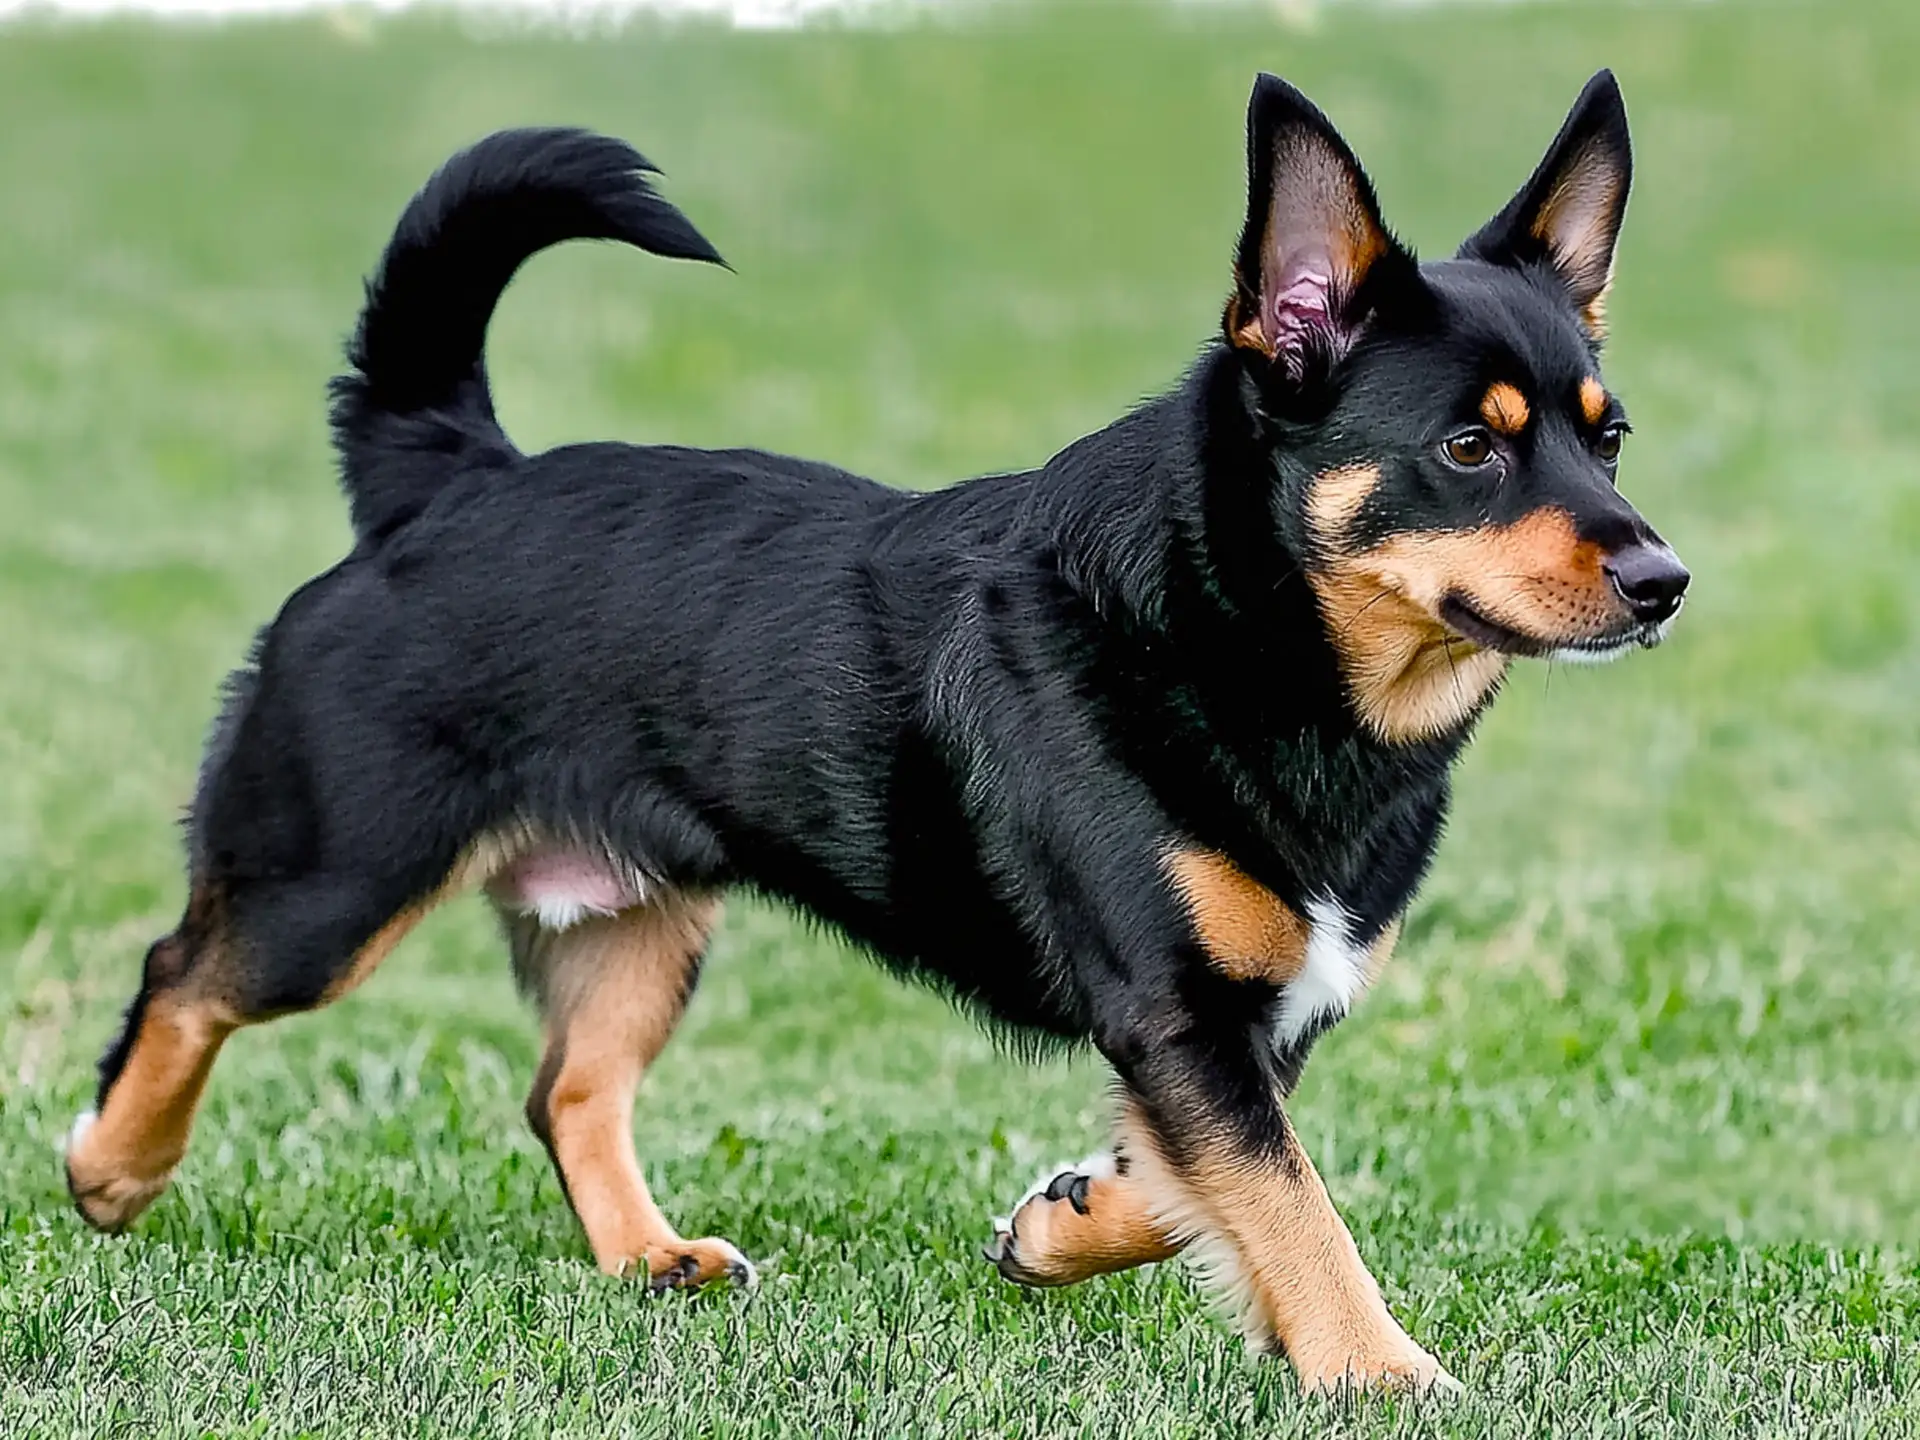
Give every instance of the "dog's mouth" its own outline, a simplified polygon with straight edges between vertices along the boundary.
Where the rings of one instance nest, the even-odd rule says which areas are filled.
[[[1545,639],[1518,631],[1488,617],[1456,593],[1448,593],[1441,601],[1438,618],[1460,637],[1481,648],[1517,658],[1545,658],[1585,664],[1605,663],[1637,648],[1651,648],[1663,642],[1677,614],[1659,623],[1632,622],[1600,634],[1569,640]]]

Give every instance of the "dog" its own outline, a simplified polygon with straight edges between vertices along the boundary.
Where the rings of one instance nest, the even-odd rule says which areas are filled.
[[[450,160],[408,205],[370,286],[330,412],[356,543],[344,561],[294,592],[228,685],[188,817],[188,897],[179,927],[159,940],[65,1158],[72,1198],[95,1227],[125,1228],[169,1183],[216,1053],[235,1029],[345,996],[440,899],[478,886],[489,894],[546,1037],[527,1107],[600,1268],[666,1289],[754,1280],[748,1258],[722,1238],[681,1238],[648,1194],[630,1132],[636,1085],[682,1016],[725,892],[743,886],[785,900],[1018,1035],[1094,1045],[1118,1077],[1111,1151],[1037,1185],[995,1229],[986,1257],[1012,1282],[1056,1286],[1202,1248],[1253,1345],[1288,1356],[1305,1388],[1451,1386],[1443,1367],[1391,1317],[1283,1108],[1311,1048],[1378,975],[1440,836],[1453,764],[1516,657],[1601,661],[1664,639],[1690,576],[1614,483],[1627,421],[1597,362],[1632,161],[1621,93],[1606,71],[1589,82],[1533,176],[1451,259],[1422,264],[1388,231],[1362,166],[1323,113],[1287,82],[1262,74],[1248,109],[1248,206],[1220,331],[1175,388],[1030,470],[910,495],[824,465],[753,451],[584,444],[523,456],[495,421],[482,354],[492,308],[522,262],[565,239],[616,239],[657,255],[722,264],[629,146],[579,130],[503,131]]]

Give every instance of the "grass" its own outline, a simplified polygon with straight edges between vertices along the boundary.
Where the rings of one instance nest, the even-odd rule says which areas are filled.
[[[0,34],[0,1075],[0,1434],[97,1435],[1895,1435],[1920,1430],[1920,906],[1920,361],[1919,20],[1890,5],[1514,8],[1004,12],[1003,25],[758,35],[638,24],[588,43],[429,19],[301,21],[218,30],[16,25]],[[54,1153],[153,936],[182,898],[174,830],[218,679],[286,592],[346,544],[323,441],[321,393],[367,268],[406,194],[451,148],[498,124],[573,120],[636,139],[740,273],[705,272],[582,247],[539,261],[510,294],[492,348],[504,419],[525,445],[607,435],[793,449],[912,485],[1036,459],[1173,379],[1217,314],[1240,197],[1240,108],[1254,67],[1282,69],[1323,101],[1366,155],[1399,228],[1441,252],[1520,183],[1585,74],[1605,62],[1623,75],[1640,149],[1608,374],[1636,416],[1624,483],[1695,569],[1697,598],[1669,648],[1599,674],[1528,671],[1464,763],[1451,837],[1382,987],[1315,1057],[1294,1113],[1398,1313],[1471,1387],[1453,1406],[1301,1402],[1284,1367],[1250,1363],[1178,1265],[1038,1295],[1001,1285],[976,1257],[987,1217],[1046,1163],[1099,1142],[1103,1079],[1089,1059],[1023,1066],[946,1008],[770,908],[735,906],[688,1022],[649,1082],[636,1126],[651,1177],[688,1233],[724,1232],[766,1265],[758,1295],[658,1301],[598,1277],[519,1109],[536,1045],[484,915],[470,903],[439,914],[351,1001],[242,1036],[225,1055],[180,1182],[128,1238],[95,1238],[67,1210]]]

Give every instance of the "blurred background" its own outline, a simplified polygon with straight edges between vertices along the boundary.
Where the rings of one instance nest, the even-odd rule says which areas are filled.
[[[1024,1066],[947,1008],[773,908],[736,904],[691,1015],[641,1098],[640,1153],[686,1233],[723,1232],[770,1265],[761,1298],[664,1310],[598,1281],[519,1108],[536,1050],[486,915],[470,902],[436,915],[356,998],[230,1045],[180,1184],[127,1241],[95,1241],[68,1214],[53,1151],[183,886],[176,832],[218,683],[289,590],[348,547],[324,431],[323,396],[369,269],[406,197],[450,151],[503,124],[584,123],[633,140],[737,274],[580,245],[538,259],[508,293],[489,350],[501,418],[524,449],[590,437],[762,446],[830,460],[905,487],[1033,463],[1175,380],[1216,325],[1243,203],[1243,105],[1256,69],[1287,75],[1326,108],[1371,169],[1391,224],[1424,255],[1444,255],[1523,181],[1589,73],[1614,66],[1631,112],[1638,170],[1619,265],[1606,374],[1635,419],[1621,484],[1696,573],[1689,610],[1666,648],[1597,673],[1522,667],[1461,768],[1451,835],[1383,984],[1317,1054],[1295,1107],[1303,1133],[1401,1314],[1487,1396],[1546,1395],[1638,1434],[1646,1394],[1692,1397],[1682,1428],[1748,1412],[1848,1429],[1916,1406],[1920,1092],[1920,15],[1908,4],[1296,4],[859,5],[802,18],[795,4],[725,13],[339,10],[224,25],[14,9],[0,22],[0,1285],[0,1429],[203,1426],[244,1414],[322,1432],[415,1411],[421,1433],[517,1433],[537,1395],[561,1417],[666,1416],[716,1364],[741,1388],[700,1394],[704,1426],[848,1422],[1020,1432],[1039,1415],[1148,1435],[1308,1424],[1268,1372],[1251,1372],[1174,1266],[1042,1298],[1008,1291],[975,1259],[986,1221],[1048,1163],[1104,1143],[1102,1071],[1088,1059]],[[929,1346],[896,1375],[890,1339]]]

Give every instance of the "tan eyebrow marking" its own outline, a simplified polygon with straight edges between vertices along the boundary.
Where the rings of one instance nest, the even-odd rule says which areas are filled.
[[[1582,380],[1579,389],[1579,398],[1583,414],[1589,424],[1598,424],[1605,413],[1609,402],[1609,397],[1604,387],[1596,377],[1589,376]]]
[[[1488,389],[1480,404],[1480,413],[1490,427],[1504,435],[1516,435],[1524,430],[1530,418],[1530,407],[1525,397],[1517,387],[1505,382],[1497,382]]]

